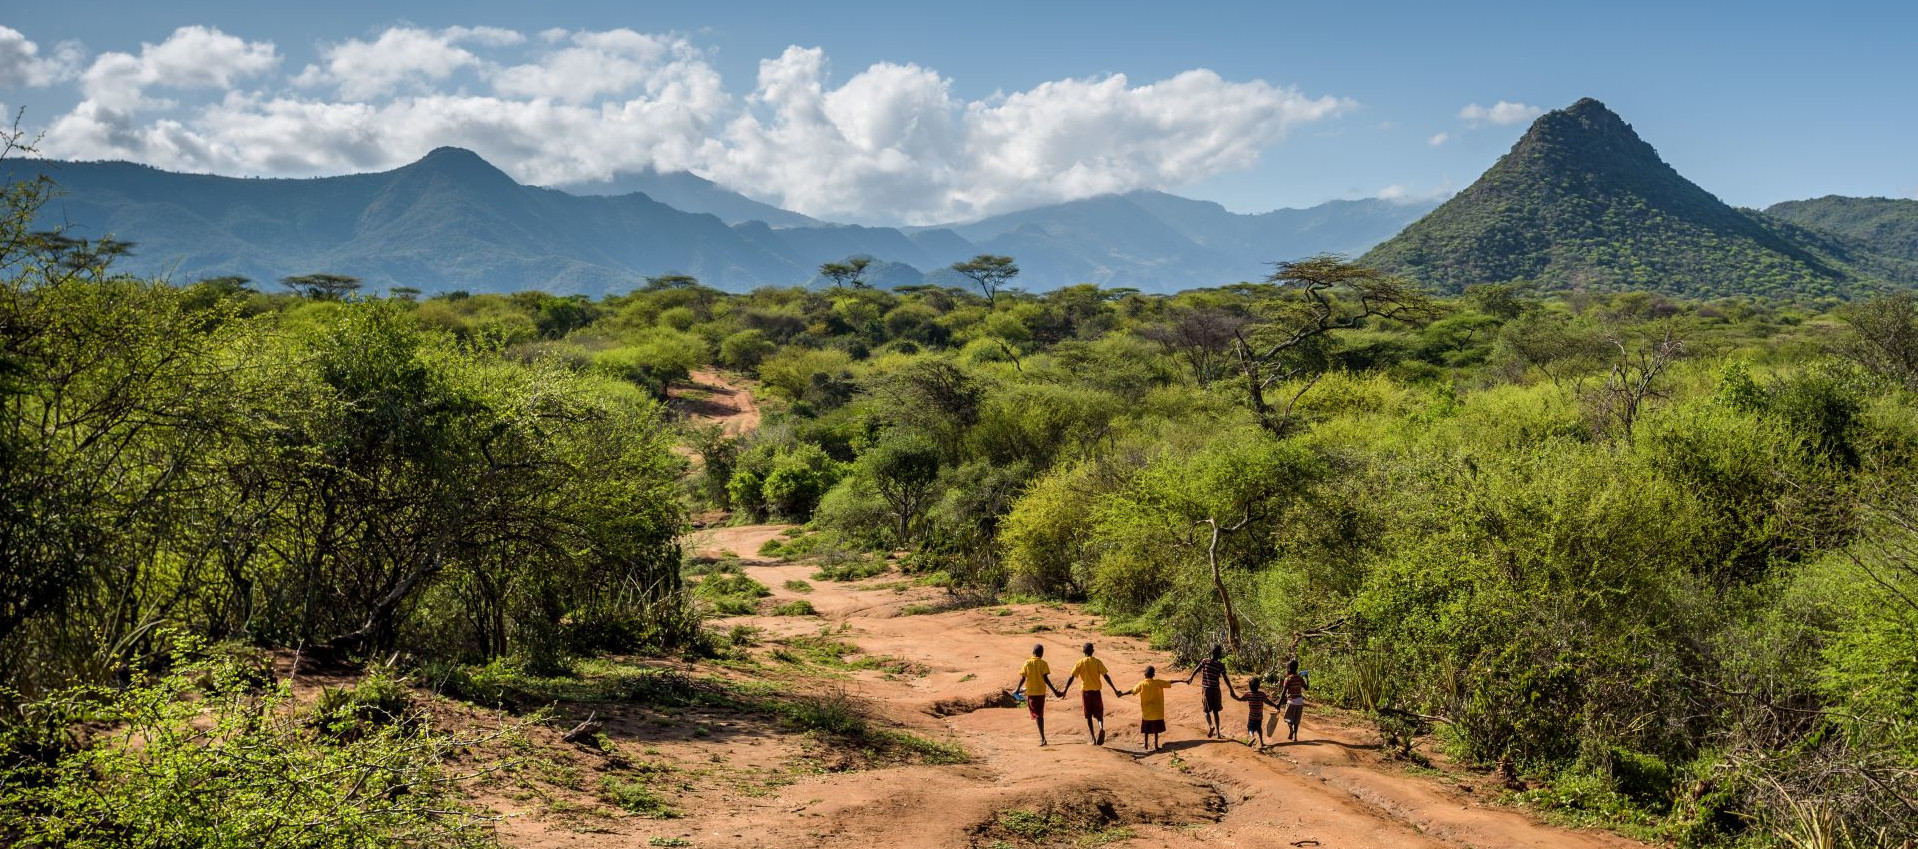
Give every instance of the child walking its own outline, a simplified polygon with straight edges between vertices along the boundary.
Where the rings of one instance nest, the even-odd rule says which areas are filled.
[[[1031,657],[1021,667],[1018,687],[1023,688],[1030,716],[1036,722],[1042,747],[1047,746],[1044,715],[1045,699],[1048,691],[1063,697],[1064,692],[1051,684],[1049,678],[1049,667],[1043,657],[1044,645],[1034,644]]]
[[[1162,748],[1162,736],[1166,728],[1164,691],[1169,688],[1170,683],[1156,678],[1155,666],[1147,666],[1144,671],[1145,678],[1129,692],[1119,692],[1115,685],[1114,692],[1118,696],[1140,695],[1141,719],[1141,732],[1148,752],[1156,752]]]
[[[1247,746],[1255,745],[1261,750],[1267,746],[1262,725],[1265,707],[1277,709],[1278,703],[1269,693],[1261,690],[1261,678],[1253,677],[1247,681],[1248,691],[1243,697],[1234,690],[1232,698],[1246,703],[1248,708],[1247,731]]]
[[[1062,691],[1061,696],[1070,689],[1075,680],[1081,685],[1082,705],[1088,727],[1088,735],[1095,745],[1103,745],[1105,737],[1105,713],[1103,703],[1103,687],[1100,683],[1101,678],[1116,691],[1117,687],[1110,677],[1107,669],[1103,662],[1094,656],[1094,643],[1088,642],[1083,645],[1084,658],[1080,659],[1071,671],[1070,676]]]
[[[1305,703],[1304,694],[1308,686],[1307,678],[1299,672],[1297,659],[1288,660],[1286,669],[1287,675],[1282,683],[1281,688],[1285,703],[1284,717],[1288,727],[1288,742],[1297,742],[1303,707]]]
[[[1208,725],[1207,738],[1224,737],[1222,717],[1223,703],[1221,696],[1221,681],[1229,683],[1222,658],[1223,647],[1215,644],[1212,648],[1209,657],[1201,660],[1185,683],[1190,684],[1195,676],[1201,679],[1203,695],[1203,708]]]

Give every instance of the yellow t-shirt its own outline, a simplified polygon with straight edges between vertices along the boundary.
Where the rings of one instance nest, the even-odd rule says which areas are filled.
[[[1165,708],[1164,691],[1171,686],[1165,679],[1143,679],[1130,692],[1140,696],[1141,720],[1165,720]]]
[[[1042,696],[1048,693],[1045,677],[1050,671],[1046,661],[1038,657],[1033,657],[1028,659],[1022,667],[1021,674],[1025,679],[1025,690],[1027,696]]]
[[[1094,692],[1102,691],[1101,678],[1108,671],[1104,664],[1097,657],[1083,657],[1072,669],[1071,674],[1079,679],[1084,690]]]

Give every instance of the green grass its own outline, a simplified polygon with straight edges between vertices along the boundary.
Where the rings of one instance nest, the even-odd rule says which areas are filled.
[[[1008,836],[1031,844],[1052,845],[1068,842],[1077,847],[1095,847],[1134,838],[1137,834],[1130,828],[1111,823],[1111,809],[1097,807],[1087,803],[1044,808],[1040,810],[1014,809],[999,813],[995,825]]]
[[[796,599],[775,606],[771,612],[776,616],[817,616],[817,611],[811,603],[804,599]]]
[[[723,615],[744,615],[756,612],[759,599],[769,596],[772,592],[764,585],[739,571],[716,571],[699,580],[693,591],[694,597],[708,603],[716,613]]]
[[[1052,815],[1021,809],[1016,809],[1002,812],[997,820],[1000,827],[1013,835],[1035,842],[1045,842],[1049,840],[1060,825]]]
[[[795,579],[784,582],[783,587],[788,591],[800,593],[811,593],[814,589],[811,584],[803,580]]]
[[[601,781],[600,796],[607,803],[632,813],[647,817],[661,819],[675,818],[680,815],[663,799],[656,794],[645,780],[618,776],[604,776]]]
[[[633,665],[602,659],[579,661],[574,674],[553,676],[534,675],[508,660],[482,665],[438,666],[420,674],[422,682],[439,690],[444,695],[487,707],[502,706],[512,710],[528,710],[556,702],[593,703],[626,703],[662,707],[679,707],[725,703],[724,682],[717,679],[693,679],[675,670]]]
[[[1074,844],[1079,847],[1096,847],[1131,839],[1138,835],[1130,828],[1122,826],[1116,826],[1099,831],[1082,838]]]
[[[845,563],[830,565],[822,565],[812,576],[814,580],[841,582],[857,581],[883,574],[889,570],[889,564],[879,560],[857,559]]]

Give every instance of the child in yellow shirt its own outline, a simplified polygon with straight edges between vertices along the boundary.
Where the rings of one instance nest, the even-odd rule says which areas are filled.
[[[1083,708],[1088,726],[1088,735],[1096,745],[1103,745],[1105,737],[1105,715],[1102,697],[1104,688],[1100,683],[1101,678],[1116,691],[1117,687],[1112,681],[1103,662],[1094,656],[1094,643],[1086,642],[1083,647],[1084,656],[1073,668],[1063,691],[1069,691],[1074,681],[1078,681],[1081,686]]]
[[[1048,691],[1063,698],[1064,691],[1053,686],[1049,679],[1049,667],[1043,657],[1044,645],[1035,644],[1032,655],[1021,668],[1018,687],[1022,688],[1031,718],[1037,723],[1042,748],[1047,745],[1044,716],[1045,699]]]
[[[1140,695],[1141,719],[1141,731],[1148,751],[1159,751],[1162,747],[1162,736],[1166,728],[1164,691],[1170,687],[1170,683],[1156,678],[1156,668],[1148,665],[1144,671],[1145,679],[1140,682],[1129,692],[1121,692],[1114,686],[1115,695]]]

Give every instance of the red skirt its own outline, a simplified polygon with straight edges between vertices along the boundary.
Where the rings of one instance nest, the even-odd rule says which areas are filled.
[[[1141,734],[1162,734],[1166,729],[1166,721],[1162,719],[1154,720],[1141,720]]]
[[[1045,701],[1046,697],[1043,695],[1034,695],[1028,694],[1026,700],[1031,718],[1037,720],[1043,718]]]

